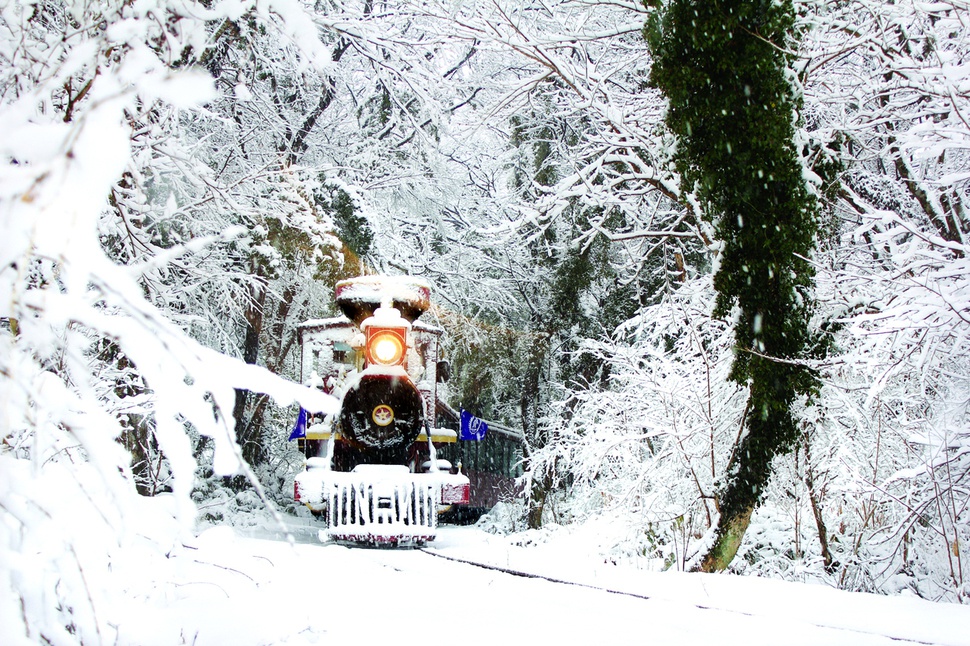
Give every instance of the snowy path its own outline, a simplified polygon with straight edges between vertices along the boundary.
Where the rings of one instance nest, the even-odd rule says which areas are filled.
[[[862,646],[920,644],[970,644],[970,608],[913,600],[844,593],[820,587],[723,576],[639,572],[588,562],[551,549],[510,547],[505,540],[470,528],[442,528],[432,552],[550,576],[617,592],[512,575],[443,559],[417,550],[373,550],[318,543],[313,526],[293,526],[297,545],[265,538],[243,538],[224,527],[204,533],[181,556],[168,581],[159,582],[141,598],[132,598],[131,623],[122,629],[123,643],[152,644],[419,644],[455,642],[465,644],[658,644],[831,645]]]

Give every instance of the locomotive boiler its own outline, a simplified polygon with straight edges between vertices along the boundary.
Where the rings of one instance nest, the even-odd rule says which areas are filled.
[[[416,320],[430,307],[430,286],[418,279],[407,277],[367,276],[338,282],[334,300],[345,316],[307,321],[299,327],[303,382],[340,398],[339,413],[325,417],[308,412],[301,444],[307,456],[306,467],[294,480],[294,497],[326,521],[330,536],[337,541],[371,544],[420,545],[435,538],[439,514],[469,503],[469,479],[457,465],[439,457],[439,450],[458,441],[457,431],[437,427],[437,409],[447,406],[439,399],[439,389],[448,376],[448,363],[439,360],[438,347],[442,329]]]

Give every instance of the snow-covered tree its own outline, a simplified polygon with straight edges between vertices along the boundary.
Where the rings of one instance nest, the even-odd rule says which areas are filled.
[[[314,394],[203,346],[188,331],[234,298],[192,300],[211,285],[215,295],[234,283],[219,274],[240,233],[219,216],[232,205],[219,184],[202,143],[188,127],[193,115],[207,115],[199,106],[218,100],[210,76],[198,66],[216,26],[239,17],[242,4],[227,2],[207,6],[175,2],[2,3],[0,11],[0,119],[3,125],[0,207],[2,229],[0,388],[5,399],[0,418],[0,512],[0,586],[4,591],[0,615],[4,643],[98,643],[115,641],[117,602],[125,578],[123,562],[135,552],[151,558],[165,553],[195,515],[190,496],[197,466],[193,443],[200,435],[208,437],[217,474],[250,473],[234,436],[234,387],[271,393],[285,404]],[[262,6],[256,20],[296,45],[308,66],[329,59],[298,4],[284,0]],[[135,485],[144,492],[171,491],[172,506],[160,503],[146,516]],[[183,524],[166,526],[166,515]]]
[[[822,381],[814,405],[801,407],[795,451],[772,466],[776,474],[732,569],[781,576],[811,575],[848,588],[890,592],[905,588],[932,598],[965,599],[965,442],[966,388],[964,248],[956,239],[967,200],[965,167],[967,95],[962,85],[968,52],[958,4],[797,2],[794,28],[800,39],[791,82],[802,91],[797,147],[808,168],[806,175],[822,208],[818,251],[814,258],[818,330],[831,337],[831,355],[814,365]],[[713,301],[714,294],[695,285],[666,300],[664,309],[645,308],[609,342],[586,345],[610,364],[615,376],[604,388],[571,388],[559,408],[548,409],[552,445],[535,459],[571,492],[555,496],[559,519],[582,520],[600,514],[622,515],[630,492],[675,491],[670,504],[632,508],[648,530],[639,540],[670,564],[683,564],[696,556],[697,540],[716,516],[710,497],[737,442],[743,411],[736,388],[725,388],[724,324],[703,316],[701,307],[672,327],[639,324],[672,316],[690,292]],[[674,446],[691,469],[679,472],[670,461],[620,460],[606,448],[643,443],[642,433],[628,426],[630,420],[657,419],[649,444]],[[703,343],[704,361],[693,361],[677,342],[688,328],[713,337]],[[714,423],[687,425],[678,410],[690,410],[695,420],[707,408]],[[652,395],[667,379],[679,384],[662,395]],[[671,405],[657,410],[654,397]],[[630,326],[649,333],[630,336]],[[710,436],[708,443],[684,440]]]

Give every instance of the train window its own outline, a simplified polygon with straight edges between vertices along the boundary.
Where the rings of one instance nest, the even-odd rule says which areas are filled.
[[[333,362],[349,365],[354,364],[355,360],[353,350],[348,344],[340,342],[335,342],[333,348]]]
[[[485,471],[509,477],[515,477],[521,474],[521,449],[517,442],[498,434],[490,434],[480,441],[461,442],[460,446],[455,448],[462,454],[454,457],[460,460],[467,469]]]

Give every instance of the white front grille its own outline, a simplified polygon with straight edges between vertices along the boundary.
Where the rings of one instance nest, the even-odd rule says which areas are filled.
[[[372,468],[360,472],[348,473],[328,472],[322,486],[331,536],[335,539],[377,543],[421,542],[433,539],[436,532],[437,516],[438,484],[424,476]]]

